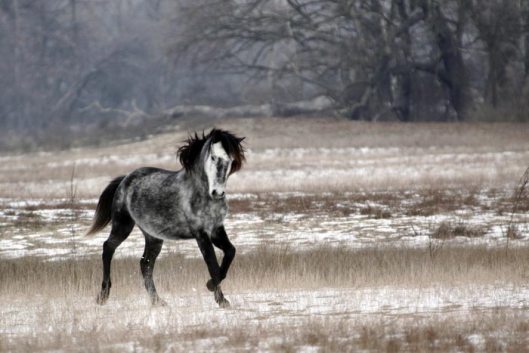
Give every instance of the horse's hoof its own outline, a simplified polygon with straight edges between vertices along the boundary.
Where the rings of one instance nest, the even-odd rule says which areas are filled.
[[[214,292],[214,297],[217,304],[218,302],[219,307],[223,308],[227,308],[230,307],[230,303],[224,296],[220,287],[218,285]]]
[[[229,308],[231,305],[229,301],[227,299],[223,298],[221,298],[223,299],[219,301],[218,304],[220,308]]]
[[[208,280],[208,281],[206,285],[208,289],[208,290],[212,292],[216,290],[217,286],[214,284],[213,279],[212,279]]]
[[[107,300],[108,300],[108,296],[100,293],[100,295],[99,293],[96,299],[96,303],[99,305],[103,305],[106,304]]]
[[[152,305],[156,307],[164,307],[168,306],[168,303],[164,300],[159,297],[152,300]]]

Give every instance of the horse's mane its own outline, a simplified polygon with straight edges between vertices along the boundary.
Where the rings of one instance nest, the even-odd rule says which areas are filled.
[[[233,160],[231,167],[230,174],[234,173],[241,169],[242,165],[245,160],[245,150],[242,144],[244,137],[240,138],[228,131],[214,128],[206,135],[202,131],[202,138],[197,133],[191,134],[185,142],[186,144],[180,147],[177,152],[180,162],[186,171],[190,171],[198,160],[202,149],[207,140],[211,138],[211,144],[221,142],[223,147],[226,152]]]

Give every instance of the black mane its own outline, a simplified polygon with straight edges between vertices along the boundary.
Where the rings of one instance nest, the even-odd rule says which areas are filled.
[[[201,151],[205,143],[211,138],[211,144],[221,142],[223,147],[226,152],[233,160],[230,172],[230,174],[234,173],[241,169],[242,165],[245,160],[245,150],[242,144],[244,138],[239,138],[229,131],[213,128],[206,136],[203,131],[201,138],[195,131],[194,135],[190,135],[186,141],[186,144],[180,147],[177,152],[181,164],[187,171],[191,171],[200,156]]]

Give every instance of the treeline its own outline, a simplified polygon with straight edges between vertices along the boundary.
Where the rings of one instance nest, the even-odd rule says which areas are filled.
[[[472,119],[527,120],[529,60],[529,0],[179,0],[0,0],[0,126],[3,131],[31,132],[67,126],[74,127],[137,124],[168,111],[174,106],[197,105],[222,107],[301,102],[325,95],[332,103],[332,112],[352,119],[413,121],[424,120],[463,120]]]
[[[504,115],[498,119],[526,119],[527,79],[529,72],[529,1],[524,0],[249,0],[236,2],[203,0],[181,8],[185,31],[178,38],[175,48],[179,51],[192,51],[195,59],[229,70],[241,71],[269,79],[273,90],[301,93],[306,91],[322,93],[332,98],[341,113],[354,119],[443,120],[465,120],[472,116],[484,118],[487,112]]]
[[[93,123],[107,124],[115,120],[124,120],[138,112],[153,112],[163,105],[165,97],[176,93],[174,73],[168,62],[162,38],[163,28],[160,12],[161,1],[87,0],[0,0],[0,125],[9,130],[28,131],[62,127],[66,125],[81,125]]]

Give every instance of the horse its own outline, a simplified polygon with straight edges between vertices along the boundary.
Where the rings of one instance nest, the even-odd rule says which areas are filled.
[[[227,307],[231,304],[224,296],[220,284],[225,278],[236,252],[235,248],[228,238],[224,225],[224,221],[228,211],[225,194],[225,188],[229,176],[240,170],[245,160],[245,149],[240,138],[228,131],[214,128],[207,134],[202,133],[201,137],[196,133],[190,135],[183,146],[178,149],[177,155],[183,168],[175,171],[149,167],[143,167],[112,180],[100,195],[92,225],[87,234],[93,234],[103,229],[107,224],[111,223],[110,235],[103,245],[102,259],[103,267],[103,281],[96,302],[101,305],[105,304],[109,297],[111,286],[110,272],[112,258],[116,249],[129,235],[136,224],[145,237],[145,246],[140,265],[145,287],[153,305],[168,305],[157,293],[153,280],[153,273],[155,262],[162,248],[164,240],[195,239],[208,269],[210,277],[206,284],[207,289],[214,293],[214,298],[219,307]],[[222,250],[224,255],[220,267],[213,246]]]

